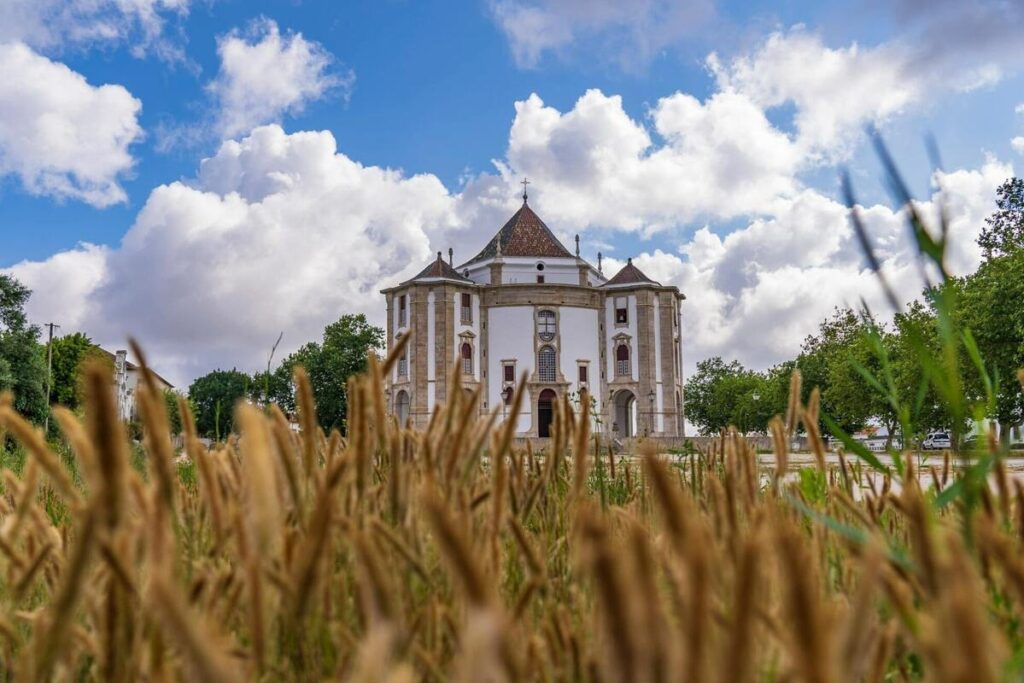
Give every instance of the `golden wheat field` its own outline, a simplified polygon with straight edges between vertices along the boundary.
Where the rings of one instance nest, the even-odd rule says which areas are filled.
[[[63,459],[4,401],[0,423],[30,454],[20,475],[4,471],[0,518],[0,667],[6,680],[160,681],[317,680],[392,681],[988,681],[1016,679],[1022,669],[1021,617],[1024,613],[1024,492],[993,459],[994,486],[972,486],[946,458],[925,477],[914,475],[912,458],[891,476],[845,460],[827,470],[816,429],[815,400],[804,406],[792,398],[788,416],[773,423],[778,465],[766,473],[742,438],[726,433],[710,451],[672,461],[648,451],[616,459],[590,438],[588,415],[561,409],[549,450],[543,453],[514,449],[511,430],[477,414],[475,403],[456,390],[423,433],[403,432],[385,415],[381,379],[392,361],[371,361],[369,374],[350,382],[350,438],[316,430],[308,381],[297,374],[303,430],[296,434],[278,409],[238,406],[239,436],[207,450],[186,421],[186,457],[175,460],[162,399],[151,379],[138,392],[145,425],[145,469],[130,466],[130,444],[116,416],[107,372],[95,368],[88,376],[89,409],[83,422],[66,411],[57,415],[74,455]],[[820,465],[786,479],[786,434],[802,421],[809,428]]]

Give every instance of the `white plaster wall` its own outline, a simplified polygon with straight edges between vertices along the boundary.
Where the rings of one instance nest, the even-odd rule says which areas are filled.
[[[427,383],[427,409],[432,410],[435,404],[436,388],[435,345],[435,293],[429,292],[427,300],[427,357],[426,361]]]
[[[569,391],[579,391],[577,361],[582,360],[589,360],[589,380],[590,390],[597,402],[597,411],[601,410],[602,398],[600,390],[599,367],[600,362],[599,347],[599,311],[594,309],[570,307],[559,307],[560,337],[559,361],[561,373],[570,381]]]
[[[637,316],[636,297],[632,294],[616,294],[614,290],[610,290],[606,301],[605,320],[606,332],[606,359],[607,363],[606,372],[607,381],[612,382],[615,378],[614,366],[615,362],[615,336],[623,332],[629,335],[631,339],[631,370],[633,379],[639,379],[639,370],[637,328]],[[617,327],[615,323],[615,299],[619,296],[626,296],[628,312],[628,326]]]
[[[524,372],[532,376],[535,364],[533,339],[534,327],[534,308],[530,306],[488,308],[488,376],[491,380],[488,387],[488,406],[501,405],[502,374],[501,360],[516,359],[516,378],[517,382]],[[532,397],[527,396],[516,426],[516,432],[521,433],[531,430],[532,417],[529,402]]]
[[[544,259],[505,257],[502,269],[502,282],[506,284],[515,284],[536,283],[537,275],[545,275],[545,283],[579,284],[579,271],[575,259],[560,258]],[[537,271],[537,263],[543,263],[545,267],[543,271]]]
[[[480,284],[490,284],[490,261],[486,261],[483,265],[476,265],[468,267],[469,273],[468,278],[474,282]],[[458,271],[460,274],[465,275],[466,267]]]
[[[455,331],[455,347],[452,351],[454,360],[461,367],[461,340],[460,335],[466,332],[471,332],[473,336],[472,344],[474,353],[473,366],[473,378],[478,382],[481,378],[481,363],[482,347],[479,329],[480,319],[480,306],[479,295],[471,292],[472,323],[464,324],[461,320],[461,292],[456,292],[453,296],[452,304],[454,305]],[[492,405],[489,401],[487,405]]]

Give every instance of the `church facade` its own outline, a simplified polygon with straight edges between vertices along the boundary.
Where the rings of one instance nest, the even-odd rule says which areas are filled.
[[[554,403],[567,395],[576,406],[584,389],[601,421],[594,428],[612,439],[648,436],[680,437],[684,432],[681,325],[680,304],[686,297],[676,288],[655,283],[630,261],[610,279],[602,272],[600,254],[597,268],[580,258],[578,235],[574,255],[558,239],[530,207],[524,191],[522,206],[475,257],[456,267],[439,252],[437,258],[412,279],[384,290],[387,306],[387,334],[389,347],[405,334],[413,335],[387,380],[388,407],[401,423],[424,429],[435,405],[446,401],[452,374],[457,367],[464,390],[480,390],[481,413],[508,405],[520,377],[526,375],[526,394],[516,429],[517,437],[544,438],[550,435]]]

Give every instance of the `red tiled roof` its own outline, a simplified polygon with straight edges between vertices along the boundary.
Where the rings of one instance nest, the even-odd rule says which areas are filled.
[[[644,274],[640,269],[633,265],[631,257],[629,258],[626,265],[613,277],[601,286],[608,286],[634,284],[652,284],[660,286],[660,283],[654,281]]]
[[[481,252],[464,265],[467,265],[497,256],[499,242],[502,256],[525,257],[573,258],[572,254],[566,249],[545,224],[529,206],[524,199],[522,207],[517,211],[488,243]]]
[[[469,279],[459,274],[453,267],[443,260],[441,252],[437,252],[437,258],[412,279],[406,282],[410,282],[422,279],[431,278],[447,279],[465,282],[471,282]]]

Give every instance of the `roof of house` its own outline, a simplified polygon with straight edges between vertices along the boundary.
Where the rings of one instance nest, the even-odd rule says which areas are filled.
[[[154,371],[150,367],[150,370],[157,379],[169,388],[173,389],[174,385],[172,384],[159,374]],[[142,368],[126,358],[126,369],[130,371],[137,371]],[[101,347],[96,347],[107,356],[113,361],[117,360],[115,354]]]
[[[651,279],[632,263],[632,259],[629,258],[626,265],[614,276],[601,286],[608,287],[619,285],[650,284],[661,286],[659,283]]]
[[[500,251],[501,256],[519,257],[574,258],[573,254],[568,251],[528,204],[525,197],[522,205],[519,209],[477,255],[463,265],[468,265],[498,256]]]
[[[441,251],[437,252],[437,258],[433,261],[417,275],[405,283],[425,279],[446,279],[469,283],[473,281],[461,275],[448,263],[443,260]]]

